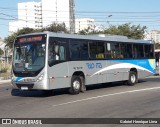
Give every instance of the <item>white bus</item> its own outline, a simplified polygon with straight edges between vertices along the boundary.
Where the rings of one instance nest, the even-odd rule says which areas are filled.
[[[51,90],[62,88],[69,88],[70,93],[75,94],[86,91],[86,85],[105,83],[109,82],[124,81],[130,85],[134,85],[141,78],[155,74],[154,44],[154,43],[150,41],[140,40],[133,40],[123,36],[111,36],[103,35],[105,36],[91,35],[80,35],[59,33],[45,32],[40,33],[36,33],[24,35],[17,37],[14,43],[13,55],[12,72],[12,81],[13,89],[28,90],[43,90],[47,93],[51,93]]]

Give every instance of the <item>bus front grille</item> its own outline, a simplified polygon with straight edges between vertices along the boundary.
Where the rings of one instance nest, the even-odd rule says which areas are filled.
[[[16,85],[20,90],[22,86],[23,87],[28,87],[28,89],[32,89],[34,85],[35,84],[16,84]]]

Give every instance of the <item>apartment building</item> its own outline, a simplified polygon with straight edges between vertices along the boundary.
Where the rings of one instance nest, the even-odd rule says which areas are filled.
[[[155,43],[159,43],[160,45],[160,31],[158,30],[152,30],[151,32],[146,34],[145,37],[145,39],[152,40],[154,40]]]
[[[18,30],[19,29],[21,29],[25,27],[33,28],[35,29],[42,28],[42,3],[40,2],[26,2],[24,3],[18,3],[18,20],[13,22],[10,22],[9,25],[9,32],[12,33]]]
[[[42,21],[43,27],[45,27],[53,23],[53,22],[58,23],[65,23],[66,26],[69,30],[70,26],[69,24],[70,18],[69,4],[69,0],[42,0]]]
[[[95,24],[95,20],[90,18],[78,18],[80,19],[76,19],[75,22],[75,32],[77,33],[82,30],[89,28],[93,29],[92,28],[94,29]]]
[[[69,6],[69,0],[43,0],[40,2],[28,2],[18,3],[18,20],[13,22],[10,22],[9,25],[9,32],[10,34],[17,31],[19,29],[23,29],[21,28],[27,27],[36,29],[44,27],[46,27],[54,22],[57,23],[65,23],[66,26],[69,30],[70,26],[69,24],[70,18],[69,20],[70,15]]]

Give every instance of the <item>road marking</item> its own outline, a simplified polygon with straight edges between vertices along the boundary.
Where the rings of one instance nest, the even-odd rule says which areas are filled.
[[[119,95],[125,94],[128,93],[132,93],[144,91],[155,90],[160,89],[160,87],[153,87],[151,88],[142,89],[136,90],[128,91],[116,93],[103,95],[99,96],[92,97],[78,100],[68,102],[55,105],[52,106],[54,107],[61,106],[74,103],[85,101],[95,99],[106,97],[110,96]]]

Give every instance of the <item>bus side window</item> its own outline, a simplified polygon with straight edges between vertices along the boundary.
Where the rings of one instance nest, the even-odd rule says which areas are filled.
[[[95,59],[97,54],[97,46],[96,42],[91,42],[89,43],[90,51],[89,49],[90,53],[90,57],[91,59]]]
[[[52,58],[54,57],[53,52],[53,45],[51,44],[49,45],[48,54],[48,58],[49,64],[53,62],[54,59]]]
[[[112,42],[111,45],[111,58],[115,59],[119,59],[124,56],[121,56],[120,51],[119,43]]]
[[[108,59],[112,58],[111,57],[111,44],[110,43],[106,43],[106,56],[104,56]]]
[[[53,56],[55,57],[55,60],[59,60],[59,45],[55,45],[53,48],[53,54],[54,52]]]
[[[65,57],[65,50],[64,46],[60,46],[59,49],[59,59],[62,60],[66,60]]]
[[[57,46],[57,41],[54,40],[53,42],[52,39],[49,43],[48,54],[48,60],[49,66],[52,66],[56,60],[59,60],[58,52],[59,48],[58,44]]]
[[[100,59],[104,59],[105,57],[105,43],[103,42],[98,42],[97,45],[97,51],[96,58]]]
[[[127,44],[126,47],[126,54],[127,52],[126,58],[130,58],[129,59],[133,58],[132,49],[132,44]]]
[[[146,45],[144,46],[145,48],[145,58],[153,58],[153,53],[154,55],[153,51],[153,47],[150,45]]]
[[[133,58],[138,58],[137,49],[137,48],[134,44],[133,49]]]

